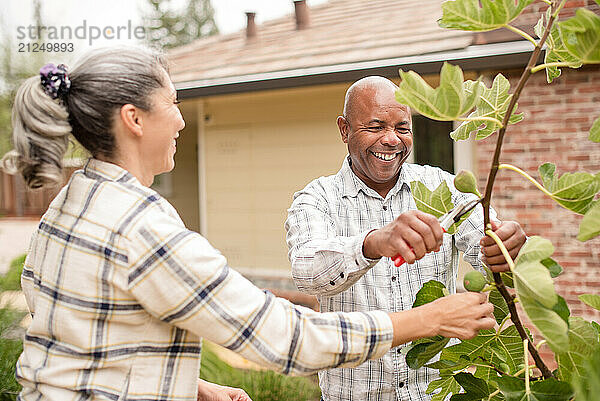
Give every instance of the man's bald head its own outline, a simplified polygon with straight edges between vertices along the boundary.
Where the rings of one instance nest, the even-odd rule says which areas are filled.
[[[346,93],[344,104],[343,115],[347,120],[351,120],[353,111],[357,103],[361,103],[365,96],[370,97],[376,96],[379,93],[393,96],[398,87],[390,80],[381,76],[368,76],[357,81],[350,86]]]

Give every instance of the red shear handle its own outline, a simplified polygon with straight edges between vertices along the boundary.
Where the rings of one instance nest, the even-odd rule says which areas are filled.
[[[394,264],[397,268],[398,267],[405,263],[405,262],[404,258],[400,255],[397,255],[392,258],[393,262],[394,260]]]
[[[398,267],[402,265],[407,262],[403,258],[399,253],[392,258],[395,266]],[[444,233],[448,232],[447,231],[443,226],[442,228]],[[415,250],[411,247],[410,246],[411,251],[413,251]]]

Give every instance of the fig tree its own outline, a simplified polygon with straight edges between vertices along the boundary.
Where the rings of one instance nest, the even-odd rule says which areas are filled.
[[[483,274],[477,270],[473,270],[466,273],[463,280],[464,288],[469,291],[474,292],[480,292],[485,286],[487,282]]]

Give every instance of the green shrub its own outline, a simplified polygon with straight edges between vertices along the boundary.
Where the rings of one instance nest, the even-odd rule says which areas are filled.
[[[21,290],[20,279],[26,255],[22,255],[12,260],[8,271],[4,275],[0,276],[0,291],[17,291]]]
[[[208,347],[204,346],[202,352],[202,360],[200,378],[213,383],[244,389],[253,401],[275,401],[279,400],[296,401],[319,400],[320,396],[320,390],[314,378],[296,377],[285,376],[271,371],[260,371],[235,369],[222,360]]]
[[[14,333],[19,330],[18,326],[20,321],[23,317],[25,313],[3,308],[0,311],[0,401],[4,401],[15,400],[17,394],[20,390],[21,386],[15,381],[15,366],[18,358],[22,351],[22,342],[14,338]]]

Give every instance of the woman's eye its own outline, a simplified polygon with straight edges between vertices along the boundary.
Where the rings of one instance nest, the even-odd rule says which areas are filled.
[[[181,103],[181,101],[177,100],[175,100],[174,103],[175,104],[177,105]]]

